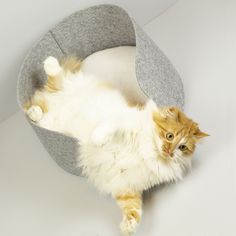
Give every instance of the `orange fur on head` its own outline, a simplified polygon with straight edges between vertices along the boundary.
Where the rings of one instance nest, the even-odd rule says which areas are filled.
[[[174,150],[178,147],[184,139],[184,146],[182,151],[184,155],[191,155],[194,151],[196,142],[202,138],[209,135],[200,130],[197,123],[188,118],[181,110],[176,107],[170,107],[168,108],[163,108],[158,111],[153,113],[153,119],[156,124],[158,135],[162,139],[163,143],[162,148],[163,153],[172,154]]]

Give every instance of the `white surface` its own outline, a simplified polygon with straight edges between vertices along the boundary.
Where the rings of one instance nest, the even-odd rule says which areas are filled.
[[[0,29],[1,29],[0,50],[2,56],[0,66],[0,122],[5,119],[18,110],[18,107],[16,103],[16,81],[20,66],[29,49],[55,24],[61,20],[66,16],[76,11],[93,5],[106,3],[120,5],[125,9],[135,18],[137,22],[143,25],[164,11],[164,10],[177,1],[178,0],[148,0],[144,1],[130,0],[62,0],[42,0],[38,1],[26,0],[1,0]]]
[[[181,0],[161,16],[153,21],[144,28],[147,32],[158,44],[173,62],[183,79],[186,93],[186,112],[199,122],[203,130],[211,134],[197,150],[193,171],[183,182],[173,185],[163,187],[145,197],[143,220],[136,236],[236,236],[236,230],[236,134],[235,129],[236,107],[235,89],[236,77],[236,34],[235,30],[236,20],[236,2],[232,0]],[[94,188],[83,179],[68,174],[59,168],[50,158],[21,114],[19,112],[0,125],[0,235],[9,236],[53,236],[119,236],[118,224],[121,218],[118,208],[109,197],[99,196]]]

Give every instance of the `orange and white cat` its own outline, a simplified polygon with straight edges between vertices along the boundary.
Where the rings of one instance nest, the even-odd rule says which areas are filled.
[[[142,215],[142,192],[157,184],[179,180],[191,166],[191,157],[198,141],[207,135],[200,130],[197,124],[190,119],[179,109],[175,107],[157,107],[153,101],[147,99],[142,106],[131,106],[121,89],[98,76],[86,72],[86,61],[81,63],[71,58],[60,64],[55,57],[48,57],[44,63],[44,68],[48,78],[43,88],[37,91],[29,102],[25,106],[25,111],[29,118],[40,126],[72,136],[78,139],[80,147],[78,158],[78,165],[82,167],[83,172],[94,185],[103,193],[111,194],[116,200],[122,211],[123,217],[121,224],[121,230],[124,235],[130,235],[134,233]],[[115,49],[117,54],[123,50],[132,52],[126,60],[134,60],[134,47],[120,47],[103,51],[107,53]],[[127,72],[126,76],[134,76],[134,71],[132,75]],[[142,103],[146,100],[142,97]]]

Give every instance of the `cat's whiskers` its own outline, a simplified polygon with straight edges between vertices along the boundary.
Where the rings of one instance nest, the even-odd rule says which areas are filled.
[[[176,155],[175,159],[176,163],[180,165],[183,170],[188,170],[189,168],[189,163],[183,160],[183,158],[177,155]]]

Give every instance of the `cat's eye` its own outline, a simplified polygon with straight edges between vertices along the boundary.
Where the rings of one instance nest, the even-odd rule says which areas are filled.
[[[179,148],[182,152],[183,151],[187,150],[187,146],[185,145],[180,145]]]
[[[166,134],[166,139],[170,141],[173,140],[174,136],[174,134],[169,132],[169,133]]]

